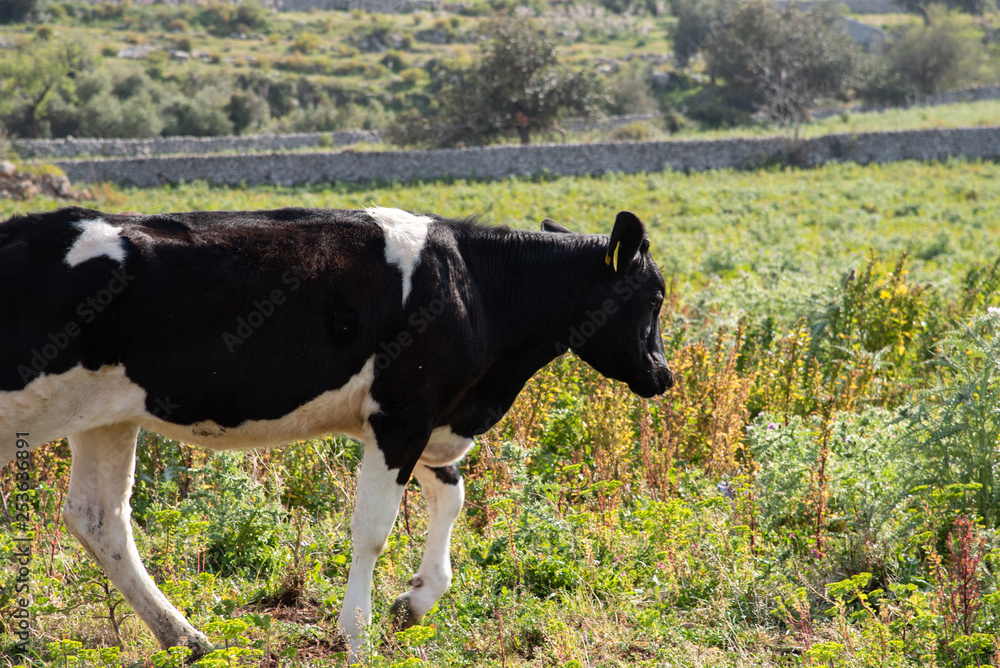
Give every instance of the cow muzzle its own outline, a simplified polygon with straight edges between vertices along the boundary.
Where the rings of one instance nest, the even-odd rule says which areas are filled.
[[[655,368],[648,378],[640,382],[629,383],[629,387],[632,392],[643,398],[651,398],[663,394],[674,385],[674,377],[672,371],[665,365],[660,365]]]

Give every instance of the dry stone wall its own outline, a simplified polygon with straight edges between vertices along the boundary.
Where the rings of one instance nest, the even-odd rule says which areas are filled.
[[[83,156],[105,156],[142,157],[177,154],[199,154],[225,152],[273,152],[321,147],[326,141],[335,146],[380,141],[380,134],[376,131],[359,130],[327,133],[306,133],[272,134],[218,137],[164,137],[149,139],[121,139],[75,138],[51,140],[13,140],[12,144],[19,154],[26,158],[57,158]]]
[[[191,155],[230,152],[242,153],[296,150],[329,146],[345,146],[362,142],[377,143],[382,141],[381,132],[376,130],[347,130],[347,131],[205,137],[162,137],[147,139],[76,138],[31,140],[15,139],[11,143],[21,156],[27,158],[55,158],[89,156],[120,157],[146,157],[164,155]],[[563,123],[566,129],[574,131],[597,130],[611,130],[630,123],[655,119],[656,114],[633,114],[613,117],[601,120],[571,119]]]
[[[77,160],[55,161],[73,182],[110,182],[146,187],[199,179],[222,185],[239,185],[356,182],[376,180],[429,180],[450,177],[491,179],[543,173],[562,175],[657,172],[667,170],[697,171],[721,168],[752,168],[769,164],[817,165],[829,162],[881,163],[908,159],[941,161],[954,156],[975,159],[1000,159],[1000,127],[832,135],[798,142],[782,137],[742,139],[565,145],[508,146],[420,151],[357,152],[345,151]]]

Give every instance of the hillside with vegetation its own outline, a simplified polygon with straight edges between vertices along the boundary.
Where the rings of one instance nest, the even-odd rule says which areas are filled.
[[[482,438],[463,464],[468,493],[451,552],[456,580],[422,625],[399,635],[386,627],[386,612],[419,563],[427,521],[418,485],[412,483],[374,581],[374,666],[995,666],[1000,638],[1000,456],[1000,372],[1000,165],[957,160],[949,162],[583,177],[297,187],[219,188],[199,183],[156,189],[93,188],[97,209],[147,211],[389,205],[535,229],[547,216],[579,232],[607,232],[618,209],[630,208],[643,218],[670,290],[660,322],[677,385],[663,397],[642,401],[570,356],[551,363],[530,382],[505,420]],[[219,648],[198,666],[340,666],[344,647],[335,629],[350,560],[349,522],[360,446],[335,436],[268,450],[215,456],[147,433],[140,445],[132,505],[136,540],[149,571],[164,592]],[[30,665],[60,667],[181,666],[182,654],[160,652],[149,632],[61,523],[59,512],[68,482],[69,450],[63,441],[37,451],[33,465]],[[12,648],[15,569],[0,568],[0,647]],[[62,205],[39,196],[29,203],[0,200],[0,217]],[[14,533],[0,521],[0,559],[15,553]],[[2,498],[10,498],[13,476],[0,475]]]
[[[458,145],[565,138],[566,118],[644,114],[647,118],[601,138],[642,139],[723,128],[769,133],[806,124],[817,108],[842,109],[852,105],[898,105],[945,90],[998,82],[997,9],[988,2],[954,3],[951,7],[914,2],[910,14],[858,16],[883,36],[867,47],[850,40],[836,5],[780,6],[761,1],[677,0],[670,2],[534,2],[520,7],[502,0],[460,2],[438,11],[386,14],[351,11],[271,12],[253,0],[230,4],[216,0],[178,5],[148,5],[21,0],[9,3],[0,18],[0,124],[9,137],[141,137],[378,129],[387,131],[388,140],[406,146]]]

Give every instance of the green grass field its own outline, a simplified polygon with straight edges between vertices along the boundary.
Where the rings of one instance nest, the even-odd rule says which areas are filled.
[[[375,576],[372,666],[974,666],[996,664],[1000,653],[1000,509],[1000,317],[987,310],[1000,301],[1000,164],[957,161],[573,178],[289,188],[214,188],[201,183],[145,190],[99,186],[94,209],[149,211],[296,206],[352,208],[375,204],[534,228],[547,216],[579,232],[608,232],[619,209],[633,209],[648,225],[655,257],[671,287],[661,324],[678,385],[663,397],[643,402],[568,356],[538,373],[502,423],[482,438],[464,465],[468,498],[452,546],[453,586],[419,628],[402,635],[385,629],[385,613],[420,561],[426,522],[419,490],[414,483]],[[133,502],[136,539],[149,571],[164,591],[221,648],[199,666],[343,666],[336,623],[350,559],[349,516],[359,447],[348,439],[328,438],[268,451],[214,456],[149,435],[141,445]],[[32,663],[39,666],[179,665],[180,658],[159,654],[152,637],[61,524],[58,509],[68,481],[69,448],[57,443],[38,452],[31,573]],[[14,570],[0,569],[0,646],[11,649]],[[61,206],[58,201],[0,202],[0,216]],[[14,551],[13,533],[0,523],[0,557]],[[13,479],[5,471],[0,488],[8,499]]]

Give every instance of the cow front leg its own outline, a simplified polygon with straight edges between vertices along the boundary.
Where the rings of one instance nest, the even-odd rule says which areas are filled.
[[[353,664],[360,660],[364,634],[371,621],[371,588],[376,560],[385,548],[387,540],[395,522],[405,486],[405,481],[409,476],[409,468],[402,474],[400,469],[388,469],[383,452],[374,444],[366,444],[364,456],[359,473],[355,509],[351,524],[352,542],[352,560],[343,607],[339,620],[340,627],[349,645],[349,663]],[[405,476],[403,484],[398,481],[401,475]]]
[[[69,489],[63,509],[63,517],[68,530],[76,536],[135,611],[151,630],[163,648],[186,646],[192,650],[192,659],[200,657],[214,649],[206,637],[195,629],[159,590],[150,578],[142,563],[134,542],[130,521],[130,498],[133,482],[138,427],[130,422],[103,427],[72,435],[68,438],[73,456]]]
[[[399,629],[409,628],[418,622],[434,605],[450,586],[452,574],[449,552],[452,529],[464,503],[464,486],[458,467],[453,464],[442,467],[417,466],[415,473],[428,506],[429,524],[424,555],[417,573],[410,582],[411,589],[397,598],[391,609],[395,626]]]

